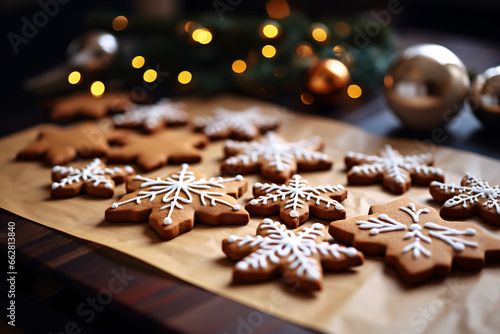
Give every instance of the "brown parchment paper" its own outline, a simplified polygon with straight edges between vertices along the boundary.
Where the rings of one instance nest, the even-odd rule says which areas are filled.
[[[108,223],[104,221],[104,210],[125,193],[124,185],[117,186],[115,197],[110,199],[95,199],[85,195],[70,199],[54,200],[49,198],[50,174],[51,169],[40,162],[15,161],[16,152],[37,138],[37,127],[0,139],[0,207],[39,223],[84,239],[105,245],[137,258],[195,285],[297,324],[324,332],[345,333],[403,333],[458,332],[497,333],[500,326],[500,265],[489,265],[479,273],[454,272],[444,281],[435,280],[417,288],[404,285],[395,272],[384,265],[382,258],[367,258],[365,265],[346,272],[325,274],[323,291],[309,294],[290,290],[284,286],[279,278],[263,284],[232,286],[230,282],[233,262],[225,258],[221,248],[221,241],[232,234],[243,235],[255,233],[256,226],[262,218],[254,217],[247,226],[210,227],[198,224],[194,230],[169,241],[163,241],[149,227],[147,223]],[[301,174],[313,185],[346,183],[343,160],[345,153],[349,150],[375,154],[382,145],[389,143],[405,154],[430,152],[435,155],[436,165],[446,171],[446,182],[459,182],[467,171],[488,180],[492,184],[500,184],[500,161],[435,145],[431,143],[391,139],[374,136],[350,125],[329,119],[285,110],[278,106],[247,98],[227,96],[210,100],[186,99],[192,117],[209,114],[217,106],[238,110],[251,106],[260,106],[263,111],[280,115],[284,123],[279,133],[290,142],[319,134],[326,142],[325,152],[334,159],[335,164],[333,170]],[[399,197],[385,191],[380,185],[348,186],[349,195],[344,203],[349,217],[367,213],[370,205],[389,201]],[[192,166],[212,176],[219,175],[219,162],[223,157],[223,141],[212,142],[205,150],[203,162]],[[404,196],[436,208],[441,205],[431,200],[427,187],[413,186]],[[258,181],[266,181],[256,175],[248,176],[250,188],[239,203],[244,204],[251,198],[251,186]],[[471,219],[493,235],[500,237],[500,229],[476,219]],[[177,170],[179,166],[168,166],[143,175],[161,176]],[[254,314],[254,319],[246,319],[247,323],[254,325],[260,316]],[[313,217],[307,224],[318,221]]]

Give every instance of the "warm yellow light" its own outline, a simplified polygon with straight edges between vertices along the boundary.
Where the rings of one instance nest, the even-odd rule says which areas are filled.
[[[306,91],[301,94],[301,100],[304,104],[309,105],[313,103],[315,99],[313,95],[310,93]]]
[[[266,3],[266,9],[270,18],[279,19],[287,16],[290,15],[290,9],[288,4],[286,0],[271,0],[267,2]]]
[[[105,85],[100,81],[97,81],[93,82],[90,88],[91,93],[94,97],[98,97],[102,96],[105,90]]]
[[[183,71],[179,73],[178,78],[179,83],[184,84],[188,84],[192,79],[192,74],[188,71]]]
[[[156,80],[157,76],[157,72],[156,71],[152,69],[149,69],[144,72],[143,77],[144,81],[150,83]]]
[[[341,21],[340,21],[336,23],[334,29],[335,29],[335,33],[342,37],[346,37],[351,33],[351,29],[350,25],[345,22]]]
[[[117,16],[112,22],[112,26],[115,31],[120,31],[124,29],[125,29],[128,24],[128,19],[124,16]]]
[[[353,84],[348,87],[347,92],[349,96],[350,97],[354,99],[355,99],[359,98],[362,94],[362,90],[361,89],[358,85],[354,84]]]
[[[313,39],[319,42],[323,42],[327,39],[328,35],[326,31],[322,28],[315,28],[314,30],[313,28],[312,35]]]
[[[277,27],[275,25],[271,24],[268,24],[264,26],[262,30],[263,35],[268,38],[274,38],[278,36],[279,31]]]
[[[190,33],[193,28],[196,24],[196,22],[194,21],[189,21],[185,24],[184,29],[186,33]]]
[[[263,56],[267,58],[271,58],[275,56],[276,54],[276,49],[274,46],[270,45],[266,45],[262,48],[262,52]]]
[[[68,81],[69,83],[74,85],[80,83],[81,79],[81,75],[80,72],[76,71],[72,71],[68,76]]]
[[[212,35],[210,31],[208,29],[204,28],[197,28],[192,34],[192,36],[193,40],[201,44],[206,44],[210,43],[212,39]]]
[[[302,44],[298,46],[296,50],[297,55],[301,57],[308,57],[312,55],[313,53],[312,47],[306,44]]]
[[[338,56],[342,55],[343,52],[345,52],[345,48],[344,47],[340,45],[336,45],[333,49],[333,52]]]
[[[137,69],[138,69],[144,66],[145,62],[145,58],[142,56],[137,56],[133,58],[132,62],[132,66]]]
[[[242,73],[246,70],[247,66],[245,62],[246,61],[241,60],[237,60],[233,62],[232,66],[232,70],[236,73]]]

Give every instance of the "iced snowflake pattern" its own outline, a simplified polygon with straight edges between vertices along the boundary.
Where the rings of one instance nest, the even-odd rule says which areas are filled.
[[[355,248],[342,246],[324,241],[326,233],[322,224],[316,223],[309,227],[303,228],[296,234],[277,221],[266,218],[257,229],[257,235],[241,237],[232,234],[227,240],[228,247],[236,249],[249,245],[251,252],[236,264],[235,271],[244,273],[250,271],[267,270],[271,267],[281,266],[284,272],[292,272],[297,278],[309,281],[316,281],[322,278],[321,261],[341,261],[343,257],[351,258],[360,256]],[[231,249],[225,249],[226,254],[230,253]],[[361,257],[359,262],[355,265],[363,263]],[[346,267],[353,266],[346,263]],[[283,257],[287,260],[282,261]]]
[[[430,213],[429,209],[424,208],[417,211],[414,203],[409,203],[407,207],[398,208],[409,215],[412,219],[413,223],[408,226],[392,218],[386,214],[381,214],[377,217],[371,217],[366,221],[357,221],[358,227],[363,230],[369,229],[370,235],[377,235],[380,233],[388,233],[398,231],[403,231],[408,230],[403,239],[413,239],[413,241],[402,249],[403,253],[411,251],[414,259],[418,259],[422,253],[426,257],[431,257],[432,252],[425,247],[422,243],[432,244],[432,238],[440,239],[449,245],[456,251],[462,251],[467,247],[477,247],[478,243],[456,237],[462,235],[473,236],[477,233],[472,227],[462,231],[444,226],[435,223],[429,222],[421,224],[420,219],[420,215]],[[422,232],[427,231],[427,236]]]
[[[486,210],[490,210],[496,213],[496,215],[500,215],[500,190],[499,185],[494,186],[490,186],[489,183],[469,173],[467,173],[463,179],[460,186],[453,183],[447,184],[435,181],[431,183],[431,193],[437,192],[441,193],[441,196],[436,196],[433,194],[434,197],[439,197],[443,196],[448,198],[444,204],[444,207],[442,211],[446,212],[446,208],[450,208],[462,206],[465,210],[470,206],[479,206]],[[469,216],[466,213],[464,217]]]
[[[205,134],[211,138],[226,138],[232,135],[241,140],[249,140],[254,139],[259,135],[261,131],[266,131],[274,129],[278,127],[280,123],[277,117],[261,113],[259,107],[253,107],[242,111],[232,111],[222,108],[215,109],[213,116],[199,117],[194,119],[195,128],[202,130]]]
[[[275,210],[279,210],[283,220],[291,227],[296,227],[308,217],[309,206],[313,205],[319,208],[321,207],[327,213],[323,213],[318,210],[317,214],[320,218],[329,219],[338,219],[345,218],[345,210],[338,200],[342,200],[346,198],[347,192],[342,185],[331,186],[330,185],[311,187],[300,175],[296,174],[285,184],[280,185],[265,183],[256,183],[254,186],[254,193],[265,193],[251,200],[247,206],[247,210],[252,213],[258,213],[251,209],[258,205],[265,205],[269,204],[280,203],[280,207]],[[301,210],[306,206],[307,211]],[[296,220],[297,217],[305,219]],[[336,213],[331,211],[337,211]]]
[[[58,189],[77,184],[83,185],[83,183],[92,184],[93,187],[97,187],[102,184],[107,189],[111,190],[115,187],[112,179],[118,178],[122,179],[127,175],[133,174],[134,172],[133,168],[129,166],[124,167],[123,169],[118,167],[110,168],[106,167],[99,158],[95,158],[93,161],[81,169],[72,167],[59,166],[59,165],[52,167],[53,178],[58,181],[52,183],[52,189],[53,195],[56,194]]]
[[[151,132],[156,130],[166,125],[175,125],[187,123],[189,117],[183,104],[174,102],[168,98],[160,99],[157,103],[150,105],[146,105],[132,104],[125,113],[116,115],[113,118],[114,124],[118,126],[135,127],[142,126],[146,131]]]
[[[391,145],[387,145],[380,151],[379,155],[370,155],[349,151],[346,158],[346,164],[350,169],[348,173],[348,179],[350,183],[372,183],[383,177],[385,185],[391,185],[390,190],[396,193],[402,193],[408,189],[412,181],[412,177],[419,179],[419,183],[428,184],[434,180],[443,181],[443,171],[439,168],[431,166],[433,159],[431,154],[424,154],[405,156],[401,155],[398,151],[393,149]],[[363,181],[356,180],[359,176],[363,176]]]
[[[198,196],[203,206],[209,205],[214,206],[219,203],[230,207],[235,211],[241,210],[239,205],[230,203],[218,197],[225,195],[223,192],[207,191],[213,187],[218,188],[224,188],[224,183],[235,181],[242,181],[243,177],[239,175],[233,178],[224,178],[196,179],[193,171],[188,171],[188,164],[183,164],[180,171],[169,176],[162,180],[159,176],[156,180],[138,175],[133,179],[143,181],[140,188],[150,188],[147,190],[139,191],[136,197],[131,198],[125,201],[112,203],[111,209],[115,209],[122,205],[133,202],[140,204],[142,200],[147,200],[151,202],[158,196],[162,196],[162,203],[166,203],[159,210],[168,210],[168,214],[163,221],[164,225],[170,225],[173,221],[171,217],[174,210],[182,210],[184,205],[188,205],[193,203],[193,195]],[[186,198],[182,197],[180,193],[185,194]]]
[[[308,170],[329,169],[332,165],[330,158],[325,154],[319,151],[323,145],[322,140],[318,137],[314,137],[296,142],[289,143],[285,141],[274,132],[268,132],[265,136],[258,141],[246,142],[238,142],[230,140],[226,142],[226,152],[233,152],[236,154],[230,157],[225,160],[222,166],[222,171],[231,174],[233,170],[238,170],[237,166],[241,165],[245,168],[252,170],[256,166],[260,166],[261,172],[272,179],[271,175],[282,173],[289,176],[284,178],[277,175],[274,179],[277,181],[285,181],[290,177],[299,169],[301,164],[308,164]]]

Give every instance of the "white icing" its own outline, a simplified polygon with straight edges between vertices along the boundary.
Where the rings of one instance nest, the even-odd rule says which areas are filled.
[[[432,244],[432,238],[439,239],[450,245],[454,250],[459,251],[464,250],[466,246],[471,247],[477,247],[479,243],[455,237],[461,235],[470,236],[474,236],[476,232],[473,228],[468,228],[464,231],[457,230],[434,223],[428,222],[422,225],[419,224],[419,215],[431,212],[426,208],[417,211],[414,203],[409,203],[407,207],[400,207],[399,209],[409,215],[412,219],[413,223],[408,226],[390,217],[386,214],[379,214],[378,218],[371,217],[366,221],[357,221],[357,224],[360,229],[370,229],[370,235],[376,236],[380,233],[409,230],[403,237],[404,240],[414,238],[413,242],[407,245],[402,250],[402,254],[412,250],[413,258],[418,259],[422,253],[427,257],[432,257],[432,252],[423,246],[421,242]],[[422,232],[426,231],[427,235]]]
[[[58,173],[65,177],[58,182],[52,182],[52,189],[55,189],[76,183],[83,182],[91,184],[95,187],[101,184],[108,189],[113,189],[113,184],[110,179],[106,178],[106,174],[112,177],[116,173],[123,173],[122,169],[115,167],[114,169],[108,168],[102,168],[100,158],[96,158],[82,169],[77,169],[72,167],[56,166],[51,171]],[[130,170],[124,169],[128,172]]]
[[[213,116],[200,117],[194,118],[194,124],[196,128],[201,128],[206,135],[216,137],[225,135],[227,132],[236,133],[241,133],[250,138],[255,138],[259,133],[261,128],[275,128],[280,122],[277,117],[265,115],[261,113],[259,108],[254,107],[241,111],[232,111],[222,108],[215,109]]]
[[[161,123],[172,124],[177,124],[186,123],[188,120],[188,114],[184,109],[183,104],[179,103],[175,103],[170,100],[165,98],[152,105],[146,105],[132,104],[125,113],[116,115],[112,118],[115,125],[122,126],[138,126],[142,125],[148,129],[152,129],[156,127]]]
[[[440,176],[444,173],[440,168],[433,167],[427,165],[432,159],[431,154],[424,154],[408,156],[403,156],[397,151],[393,149],[391,145],[386,145],[379,155],[367,155],[355,152],[348,152],[348,157],[353,159],[357,162],[356,166],[351,168],[351,173],[356,174],[379,174],[386,173],[388,180],[392,180],[398,184],[403,184],[409,181],[411,174],[428,174]]]
[[[321,276],[320,264],[311,256],[320,253],[322,259],[331,257],[337,259],[343,254],[348,257],[356,256],[358,253],[356,249],[352,247],[346,247],[326,242],[316,243],[315,240],[319,237],[323,237],[324,225],[316,223],[309,227],[303,229],[296,234],[289,230],[283,225],[266,217],[260,226],[260,230],[265,230],[265,236],[257,235],[256,237],[248,236],[243,237],[231,236],[228,240],[229,244],[238,241],[237,247],[241,247],[248,244],[252,247],[258,247],[255,251],[237,263],[236,269],[240,271],[246,271],[250,269],[256,270],[268,268],[269,263],[276,265],[280,263],[282,258],[286,258],[287,267],[296,272],[299,277],[303,277],[307,280],[318,280]]]
[[[330,159],[326,154],[317,151],[321,140],[319,137],[313,137],[309,139],[304,139],[297,142],[290,143],[286,142],[273,132],[269,132],[258,141],[246,142],[239,142],[230,140],[226,141],[226,148],[230,148],[239,152],[237,156],[226,158],[225,163],[229,165],[243,164],[246,165],[257,163],[260,159],[265,160],[268,165],[275,168],[277,172],[282,172],[295,166],[297,160],[304,159],[308,161],[326,161]]]
[[[500,190],[499,185],[492,187],[485,181],[468,173],[466,175],[465,185],[447,184],[435,181],[431,183],[431,186],[439,186],[440,189],[455,195],[444,203],[444,207],[452,207],[460,205],[465,208],[466,208],[470,205],[476,204],[482,202],[482,205],[490,209],[494,208],[497,215],[500,215]]]
[[[133,202],[139,204],[142,200],[149,199],[150,202],[154,200],[156,196],[163,195],[162,200],[163,205],[159,210],[168,210],[168,214],[162,222],[166,225],[170,225],[173,221],[171,217],[174,210],[183,210],[183,204],[191,204],[193,201],[193,194],[198,196],[203,206],[209,205],[214,206],[218,203],[228,206],[237,211],[241,209],[240,205],[231,203],[216,196],[224,196],[226,193],[214,191],[207,191],[213,188],[225,188],[224,183],[235,181],[241,181],[241,177],[225,178],[196,179],[193,171],[188,170],[189,166],[183,163],[180,171],[167,177],[163,181],[159,176],[156,180],[137,175],[133,179],[143,181],[140,187],[150,189],[137,192],[137,196],[122,202],[118,202],[112,205],[112,208],[117,208],[118,206]],[[183,193],[185,197],[181,196]]]
[[[292,176],[288,184],[281,185],[265,183],[266,184],[256,183],[253,188],[261,189],[267,193],[249,202],[252,206],[261,203],[264,205],[270,200],[274,202],[280,201],[281,202],[285,201],[284,209],[291,209],[289,215],[294,218],[299,216],[297,209],[304,207],[305,202],[312,202],[316,205],[324,204],[327,209],[332,206],[337,210],[342,210],[345,208],[337,201],[323,196],[324,194],[331,195],[344,189],[342,185],[331,186],[331,185],[312,187],[307,185],[306,180],[302,179],[301,176],[296,174]]]

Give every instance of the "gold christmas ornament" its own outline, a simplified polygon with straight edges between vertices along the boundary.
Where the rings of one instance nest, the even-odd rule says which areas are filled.
[[[346,66],[338,60],[334,59],[321,59],[308,72],[306,82],[307,89],[323,101],[334,102],[346,94],[347,88],[350,82],[350,73]]]
[[[470,86],[470,81],[465,67],[461,60],[452,52],[443,46],[432,44],[421,44],[410,47],[403,51],[399,57],[389,68],[384,79],[384,91],[387,103],[407,128],[419,131],[429,131],[443,126],[459,113]]]
[[[477,117],[486,127],[494,129],[500,129],[500,66],[491,68],[479,75],[475,78],[472,87],[472,99],[469,100],[472,109]]]

